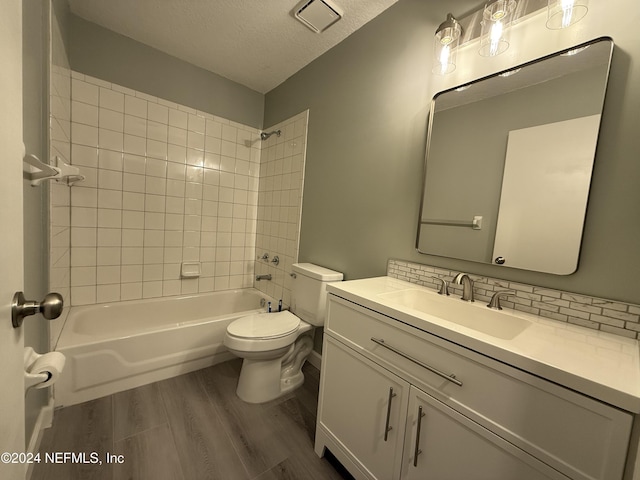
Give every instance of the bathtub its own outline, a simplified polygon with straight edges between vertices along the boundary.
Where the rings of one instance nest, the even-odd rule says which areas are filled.
[[[195,295],[190,295],[85,306],[71,308],[55,349],[66,356],[66,366],[53,388],[56,407],[76,404],[213,365],[234,358],[223,345],[224,334],[229,323],[241,316],[265,310],[261,303],[272,300],[254,288]]]

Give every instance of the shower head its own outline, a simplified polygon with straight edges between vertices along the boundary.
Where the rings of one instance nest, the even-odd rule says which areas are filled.
[[[281,130],[274,130],[276,131],[266,132],[261,132],[260,136],[261,140],[265,140],[267,139],[274,134],[278,137],[280,137],[281,133]]]

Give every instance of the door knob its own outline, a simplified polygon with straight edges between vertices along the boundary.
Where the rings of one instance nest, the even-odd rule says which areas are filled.
[[[16,292],[13,298],[11,311],[12,315],[12,324],[15,329],[21,326],[25,317],[41,312],[46,319],[51,320],[58,318],[62,312],[63,308],[63,297],[58,293],[50,293],[46,295],[42,302],[29,301],[25,299],[23,292]]]

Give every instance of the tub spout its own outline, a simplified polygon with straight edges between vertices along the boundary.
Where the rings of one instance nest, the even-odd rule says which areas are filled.
[[[266,274],[262,275],[257,275],[256,277],[256,281],[265,280],[271,280],[272,278],[271,274]]]

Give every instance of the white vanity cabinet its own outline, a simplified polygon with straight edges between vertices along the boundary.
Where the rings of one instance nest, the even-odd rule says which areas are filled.
[[[410,392],[402,473],[401,478],[405,480],[422,480],[430,478],[441,480],[534,480],[567,479],[567,477],[536,460],[480,425],[422,391],[412,386]]]
[[[387,479],[398,479],[403,449],[405,421],[410,384],[329,337],[324,345],[328,354],[323,362],[323,424],[349,453],[359,470],[366,470],[368,478]]]
[[[518,480],[566,479],[583,480],[621,480],[623,476],[632,420],[631,414],[520,370],[332,294],[329,298],[323,353],[315,451],[321,456],[326,446],[357,479]],[[387,424],[391,428],[384,439]]]

